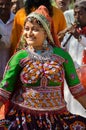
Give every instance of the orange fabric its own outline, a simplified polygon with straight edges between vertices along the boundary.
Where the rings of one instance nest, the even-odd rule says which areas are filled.
[[[0,120],[3,119],[5,119],[5,105],[3,105],[0,109]]]
[[[8,111],[8,109],[10,104],[9,100],[8,102],[4,103],[0,109],[0,120],[5,119],[5,116]]]
[[[11,39],[12,46],[11,47],[11,56],[13,54],[16,47],[20,38],[22,31],[24,23],[25,17],[26,19],[26,14],[24,8],[21,9],[17,12],[15,16],[14,21],[12,32]],[[66,21],[64,16],[61,10],[53,6],[53,14],[54,14],[52,18],[53,18],[54,23],[54,27],[57,35],[60,31],[61,31],[66,28]]]
[[[65,18],[63,12],[59,9],[55,7],[53,7],[53,17],[52,18],[54,23],[54,27],[56,31],[57,34],[61,31],[65,29],[67,27]]]
[[[56,29],[55,31],[53,20],[51,24],[53,24],[51,26],[51,30],[52,36],[54,40],[56,46],[60,47],[61,46],[58,38],[56,33]]]

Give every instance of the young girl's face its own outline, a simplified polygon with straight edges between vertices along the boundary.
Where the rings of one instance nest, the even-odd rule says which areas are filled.
[[[43,44],[43,43],[47,36],[45,30],[44,31],[43,27],[40,26],[37,22],[33,22],[27,21],[25,24],[24,28],[24,32],[23,35],[24,33],[24,38],[26,42],[27,46],[33,46],[34,48],[38,48],[36,47],[41,48]]]

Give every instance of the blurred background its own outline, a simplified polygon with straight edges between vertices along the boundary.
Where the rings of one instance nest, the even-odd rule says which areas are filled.
[[[73,8],[74,2],[74,0],[72,0],[71,5],[70,3],[70,8]],[[55,0],[51,0],[52,4],[52,5],[56,6]]]

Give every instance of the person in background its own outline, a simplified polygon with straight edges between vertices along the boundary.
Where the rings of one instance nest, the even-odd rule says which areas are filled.
[[[72,26],[72,23],[73,25],[75,21],[74,16],[74,6],[73,8],[65,11],[64,14],[66,20],[67,26],[68,28]],[[80,0],[74,0],[73,6],[75,2]]]
[[[11,0],[11,10],[15,15],[17,11],[24,6],[24,4],[23,0]]]
[[[6,114],[5,119],[1,120],[0,121],[0,129],[21,130],[55,130],[57,129],[62,130],[66,130],[81,129],[85,130],[86,126],[86,118],[82,117],[81,116],[72,114],[67,110],[64,98],[63,92],[64,78],[66,78],[69,88],[74,97],[82,104],[85,109],[86,109],[86,92],[80,81],[78,77],[75,69],[74,64],[69,54],[63,50],[59,47],[56,47],[57,43],[57,37],[54,37],[53,33],[54,33],[53,27],[53,23],[52,19],[49,15],[48,9],[44,6],[42,5],[36,10],[28,15],[24,23],[24,29],[22,34],[22,38],[25,45],[23,49],[15,53],[12,57],[7,64],[3,79],[0,84],[0,106],[2,106],[4,102],[11,101],[11,102],[9,106],[10,107],[7,113]]]
[[[11,0],[11,10],[15,15],[16,13],[20,8],[19,5],[19,1],[17,0]]]
[[[11,0],[0,0],[0,81],[2,80],[4,71],[5,69],[5,67],[10,57],[10,51],[11,43],[10,38],[13,24],[14,16],[14,15],[11,11]],[[3,117],[4,113],[3,115],[4,111],[4,105],[0,110],[0,117]]]
[[[65,12],[71,9],[69,9],[69,5],[70,5],[72,1],[70,0],[54,0],[57,6],[56,7],[62,10],[62,11],[64,15],[65,16]],[[65,32],[67,28],[65,28],[65,29],[60,31],[58,34],[60,41],[61,42],[62,42],[65,34]],[[69,16],[65,17],[66,20],[67,25],[68,27],[68,20],[67,22],[68,17]]]
[[[74,61],[76,68],[80,67],[81,65],[86,64],[86,61],[82,61],[84,60],[83,51],[85,51],[86,45],[85,46],[86,35],[86,31],[85,33],[86,29],[85,31],[86,25],[86,21],[85,17],[86,19],[86,13],[85,15],[86,11],[84,3],[85,4],[86,4],[86,0],[82,0],[80,1],[76,1],[74,7],[74,12],[75,24],[73,25],[72,26],[68,31],[68,35],[72,34],[71,35],[71,37],[66,45],[64,46],[64,43],[62,43],[62,47],[66,48],[67,50],[71,55]],[[73,49],[73,50],[71,49],[72,47]],[[74,37],[74,41],[73,39]],[[72,38],[72,42],[71,40]]]
[[[73,20],[75,23],[70,24],[70,22],[68,22],[69,24],[68,23],[69,28],[70,28],[66,34],[62,43],[62,48],[63,48],[67,51],[68,51],[71,56],[72,57],[75,64],[75,66],[78,73],[78,70],[81,76],[80,79],[84,82],[82,82],[84,85],[86,90],[86,68],[85,70],[86,66],[85,67],[86,63],[86,5],[85,7],[86,3],[86,0],[80,0],[82,1],[76,0],[75,4],[74,5],[74,14],[73,19],[68,19],[68,21],[69,21]],[[68,110],[73,113],[76,114],[78,114],[82,116],[86,117],[86,110],[75,100],[74,99],[67,88],[67,84],[65,88],[66,90],[66,95],[65,93],[66,97],[65,98],[67,102]],[[68,37],[69,39],[67,42]]]
[[[54,27],[57,35],[62,29],[63,31],[66,27],[66,21],[63,14],[61,10],[56,8],[57,7],[52,6],[50,0],[26,0],[24,8],[21,9],[16,13],[13,26],[12,30],[11,41],[12,44],[11,51],[12,54],[11,55],[13,54],[15,50],[18,46],[18,43],[21,36],[23,27],[24,25],[24,21],[27,15],[31,12],[38,8],[40,5],[44,5],[48,8],[49,12],[52,17],[54,22]]]
[[[55,2],[58,8],[62,10],[64,12],[67,10],[69,10],[69,6],[72,1],[73,0],[55,0]]]
[[[13,24],[14,16],[14,15],[11,11],[11,0],[0,0],[0,82],[3,76],[3,74],[6,64],[10,57],[10,51],[11,43],[10,38]]]
[[[18,0],[19,2],[20,8],[24,7],[25,0]]]

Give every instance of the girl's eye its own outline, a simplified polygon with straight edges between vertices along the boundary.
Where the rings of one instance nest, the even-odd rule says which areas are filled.
[[[29,28],[27,27],[25,27],[24,30],[29,31]]]
[[[32,31],[38,32],[39,30],[39,29],[34,27],[34,28],[31,29]],[[30,29],[30,28],[26,27],[25,26],[24,30],[29,31]]]
[[[39,31],[39,29],[37,28],[33,28],[33,31]]]

